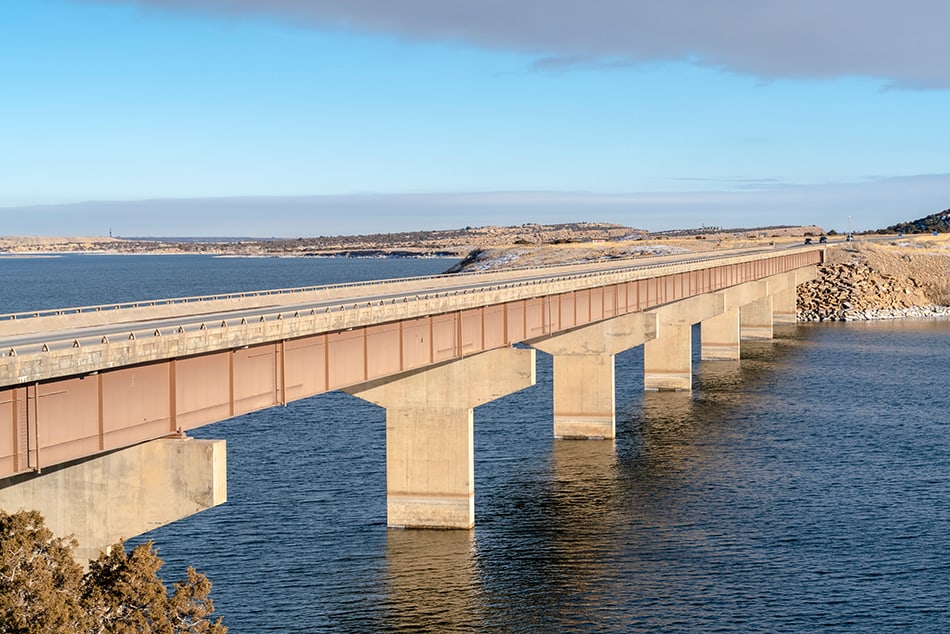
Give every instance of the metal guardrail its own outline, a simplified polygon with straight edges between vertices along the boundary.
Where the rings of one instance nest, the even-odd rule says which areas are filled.
[[[560,268],[599,267],[624,261],[642,260],[642,258],[628,258],[577,264],[558,264],[505,269],[501,271],[483,272],[469,272],[354,282],[320,286],[168,299],[60,309],[0,315],[0,319],[37,318],[42,317],[147,307],[266,296],[281,296],[345,288],[382,287],[398,283],[472,276],[494,276],[534,270],[548,270]],[[433,291],[425,294],[409,293],[374,303],[350,297],[347,301],[320,308],[321,312],[329,313],[382,305],[434,299],[534,285],[582,279],[635,271],[645,271],[683,265],[695,264],[763,252],[776,253],[775,249],[759,248],[671,261],[618,267],[543,277],[539,279],[488,282],[483,286],[461,290]],[[50,339],[42,343],[34,342],[20,348],[13,346],[0,351],[0,357],[13,357],[26,353],[48,352],[52,349],[72,348],[109,343],[109,336],[96,335]],[[206,321],[194,320],[161,328],[133,329],[128,331],[127,339],[133,340],[139,337],[171,335],[217,327],[251,323],[251,319],[245,317],[228,324],[228,318],[210,325]],[[255,314],[253,322],[263,322],[315,313],[315,308],[296,309],[292,314],[287,311],[271,310]],[[126,330],[120,330],[116,335],[123,337]],[[182,315],[182,319],[199,315]]]
[[[45,309],[0,314],[0,322],[10,320],[26,319],[136,308],[173,305],[183,305],[213,301],[264,297],[326,291],[377,285],[382,286],[406,282],[412,282],[466,276],[488,275],[533,270],[545,270],[559,268],[600,265],[606,262],[612,263],[643,260],[643,256],[632,256],[624,258],[568,264],[556,264],[515,267],[507,267],[502,271],[467,271],[456,273],[361,281],[315,286],[274,289],[221,294],[123,302],[107,304]],[[754,249],[732,250],[729,254],[719,253],[714,256],[699,257],[677,263],[689,263],[733,256],[739,254],[763,251],[773,252],[772,248],[756,248]],[[666,263],[636,266],[631,268],[649,268],[669,265]],[[673,257],[672,255],[651,257]],[[618,270],[624,270],[621,266]]]

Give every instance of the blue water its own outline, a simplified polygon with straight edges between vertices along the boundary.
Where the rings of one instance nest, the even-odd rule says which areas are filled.
[[[950,353],[950,321],[808,324],[779,329],[773,342],[744,342],[741,363],[695,361],[692,394],[642,393],[642,350],[617,356],[617,441],[555,441],[551,434],[550,358],[538,352],[538,385],[475,409],[476,529],[472,531],[393,530],[385,527],[384,411],[342,393],[327,394],[194,430],[195,436],[228,440],[229,503],[148,534],[166,561],[165,579],[179,578],[189,563],[210,577],[217,609],[233,633],[280,632],[658,631],[667,632],[950,632],[950,398],[946,380]],[[292,286],[361,278],[438,272],[450,261],[217,260],[202,256],[76,256],[60,260],[0,260],[4,312],[57,305]]]
[[[299,258],[243,258],[194,255],[96,255],[76,254],[56,257],[0,257],[0,292],[0,314],[51,308],[62,308],[138,301],[172,297],[188,297],[267,289],[294,288],[359,281],[441,273],[456,261],[445,259],[368,259],[303,257]]]

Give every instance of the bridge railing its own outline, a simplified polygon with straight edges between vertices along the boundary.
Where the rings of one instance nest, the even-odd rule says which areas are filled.
[[[562,263],[519,267],[515,266],[506,267],[503,271],[468,271],[409,277],[359,281],[313,286],[271,289],[251,291],[121,302],[60,308],[51,308],[0,314],[0,322],[101,312],[177,305],[185,307],[215,301],[253,299],[350,289],[364,287],[394,285],[407,282],[414,283],[431,280],[442,280],[467,276],[471,277],[489,275],[519,274],[531,270],[549,270],[559,268],[576,268],[586,266],[600,266],[625,262],[643,262],[645,255],[566,264]],[[774,251],[770,248],[755,248],[751,249],[732,250],[728,253],[718,252],[713,255],[701,256],[685,260],[676,260],[682,263],[693,263],[734,256],[740,253],[751,253],[761,251]],[[638,265],[630,268],[646,269],[667,266],[667,261]],[[673,256],[646,256],[668,258]]]
[[[267,322],[314,313],[318,307],[320,313],[345,313],[384,304],[403,304],[441,299],[560,282],[576,282],[586,279],[596,280],[591,285],[596,286],[604,276],[613,276],[633,272],[648,272],[673,266],[683,267],[752,254],[747,250],[740,254],[733,251],[728,254],[720,253],[669,262],[655,262],[633,266],[615,266],[618,260],[595,262],[584,265],[554,265],[543,267],[527,267],[492,273],[477,272],[345,283],[320,287],[305,287],[297,289],[279,289],[238,294],[119,304],[114,306],[133,307],[163,306],[171,302],[189,300],[206,302],[237,297],[280,296],[311,291],[358,288],[404,282],[417,283],[421,280],[482,276],[487,279],[483,285],[462,289],[424,290],[399,294],[369,303],[366,298],[350,297],[339,301],[290,309],[268,306],[250,315],[231,317],[224,313],[217,314],[213,322],[200,314],[179,315],[182,321],[160,326],[133,326],[128,329],[117,329],[109,334],[82,335],[81,331],[64,336],[60,331],[51,331],[48,339],[41,341],[35,336],[31,342],[19,345],[13,340],[4,341],[0,338],[0,358],[108,343],[123,338],[134,340],[152,336],[174,335],[221,327]],[[517,275],[526,271],[545,270],[549,272],[553,269],[571,269],[562,275],[547,275],[533,279],[517,279]],[[578,266],[591,268],[591,270],[578,270]]]
[[[17,320],[108,311],[117,311],[133,308],[143,308],[172,305],[187,305],[213,301],[243,299],[324,291],[336,288],[347,288],[441,277],[441,275],[394,279],[361,281],[308,287],[286,288],[196,296],[134,301],[39,310],[0,314],[0,321]]]

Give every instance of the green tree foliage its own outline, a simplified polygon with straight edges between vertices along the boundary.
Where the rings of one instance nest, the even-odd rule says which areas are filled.
[[[902,233],[907,234],[939,232],[938,233],[950,232],[950,208],[940,212],[915,220],[890,226],[882,231],[890,233]]]
[[[211,585],[206,577],[189,567],[186,579],[173,583],[173,593],[169,593],[157,573],[163,564],[150,541],[127,553],[121,541],[90,562],[86,574],[73,558],[76,540],[54,537],[37,511],[25,511],[10,515],[0,510],[0,632],[15,634],[95,633],[138,634],[224,634],[227,630],[219,619],[212,621],[214,606],[209,596]]]
[[[89,631],[87,618],[79,599],[81,593],[82,569],[74,560],[72,554],[76,545],[75,541],[54,537],[39,512],[31,511],[9,515],[0,511],[0,631],[21,634],[36,632],[76,632]]]

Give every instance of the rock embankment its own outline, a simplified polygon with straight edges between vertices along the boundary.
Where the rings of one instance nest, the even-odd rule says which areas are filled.
[[[819,278],[799,286],[798,309],[798,321],[842,321],[950,316],[950,254],[943,244],[911,243],[894,243],[860,244],[829,247],[826,263],[819,266]]]

